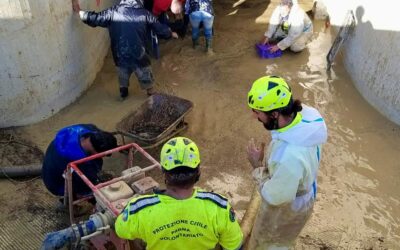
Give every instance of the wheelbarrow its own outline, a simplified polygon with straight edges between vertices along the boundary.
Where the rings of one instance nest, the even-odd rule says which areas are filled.
[[[164,94],[155,94],[146,99],[146,100],[140,107],[123,118],[116,126],[117,134],[121,135],[123,144],[126,144],[125,139],[126,136],[145,149],[152,148],[157,146],[186,129],[189,125],[184,121],[184,117],[193,109],[193,104],[191,101],[175,96]]]

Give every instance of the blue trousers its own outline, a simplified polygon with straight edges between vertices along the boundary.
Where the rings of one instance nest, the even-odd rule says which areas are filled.
[[[189,17],[192,28],[192,39],[197,40],[199,37],[200,29],[199,29],[201,21],[203,23],[204,29],[204,34],[206,39],[211,39],[212,37],[212,30],[214,18],[214,16],[204,11],[196,11],[191,13],[190,13]]]

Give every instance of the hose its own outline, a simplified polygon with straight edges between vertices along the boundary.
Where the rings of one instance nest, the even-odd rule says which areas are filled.
[[[49,250],[60,249],[67,245],[74,243],[78,243],[82,240],[86,240],[92,237],[97,235],[104,230],[108,230],[114,221],[113,217],[107,213],[106,214],[100,213],[92,214],[87,221],[74,224],[70,227],[56,232],[48,233],[45,238],[42,244],[41,250]]]
[[[261,203],[261,199],[260,195],[258,191],[257,185],[256,185],[253,190],[250,202],[248,206],[244,216],[240,224],[241,225],[241,229],[243,233],[243,249],[247,249],[248,247],[248,241],[251,234],[251,233],[258,210]]]
[[[31,165],[14,166],[10,167],[0,167],[0,178],[11,178],[29,176],[37,176],[41,175],[42,168],[42,164],[33,164]]]

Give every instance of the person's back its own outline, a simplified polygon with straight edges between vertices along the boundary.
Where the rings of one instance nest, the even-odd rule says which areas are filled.
[[[243,235],[232,208],[225,197],[212,192],[206,192],[193,187],[200,177],[200,158],[197,146],[189,138],[180,137],[169,140],[162,148],[160,160],[164,175],[167,188],[153,195],[140,196],[131,200],[116,220],[115,229],[118,236],[122,238],[132,240],[137,238],[146,241],[147,249],[202,250],[213,249],[218,243],[225,249],[239,249],[242,244]]]
[[[143,62],[139,61],[145,56],[145,44],[148,37],[148,33],[151,28],[161,37],[169,38],[171,33],[167,26],[164,26],[157,22],[157,19],[149,11],[145,9],[140,1],[134,0],[122,0],[119,4],[112,7],[97,14],[93,12],[87,12],[86,16],[83,17],[84,22],[91,26],[95,27],[96,26],[107,27],[109,30],[111,41],[111,47],[116,66],[132,66],[147,63],[141,66],[148,66],[151,62]]]
[[[191,197],[183,200],[179,200],[162,193],[136,198],[129,203],[123,216],[118,219],[117,224],[116,231],[119,237],[130,239],[140,238],[147,243],[147,249],[162,249],[187,250],[185,249],[198,250],[213,249],[218,242],[225,249],[237,249],[241,242],[241,233],[233,211],[226,198],[218,194],[195,189]],[[137,230],[130,230],[133,225]],[[126,223],[121,223],[125,219]]]
[[[42,169],[42,179],[47,189],[53,194],[59,196],[64,195],[64,179],[63,174],[68,164],[73,161],[86,157],[92,154],[108,150],[117,146],[116,138],[111,134],[102,130],[91,124],[76,124],[64,128],[58,131],[54,139],[49,145],[44,158]],[[79,166],[81,170],[92,182],[97,183],[97,173],[101,170],[103,161],[100,159],[96,159],[80,165]],[[90,190],[84,182],[74,175],[73,178],[74,193],[79,194],[84,194],[90,192]]]
[[[136,76],[142,89],[147,91],[147,94],[150,95],[154,93],[153,85],[154,79],[151,67],[151,62],[149,57],[146,52],[146,42],[150,35],[150,29],[160,37],[168,39],[172,36],[177,38],[177,34],[172,32],[169,27],[158,22],[156,17],[152,15],[149,11],[144,8],[143,3],[139,0],[122,0],[119,4],[97,13],[93,11],[81,11],[79,6],[76,9],[79,13],[81,20],[88,25],[92,27],[101,27],[108,28],[110,36],[112,53],[115,65],[118,67],[118,73],[120,89],[120,95],[123,99],[128,96],[129,78],[133,72]]]
[[[190,14],[191,12],[200,11],[204,11],[212,15],[214,15],[214,12],[212,4],[212,0],[189,0],[187,1],[188,5],[188,13]]]
[[[119,62],[116,66],[131,66],[135,63],[141,62],[137,59],[143,58],[145,51],[145,44],[149,30],[147,24],[147,19],[148,11],[143,8],[139,8],[134,5],[129,6],[119,5],[116,8],[113,14],[113,20],[108,28],[109,28],[110,35],[115,62]]]

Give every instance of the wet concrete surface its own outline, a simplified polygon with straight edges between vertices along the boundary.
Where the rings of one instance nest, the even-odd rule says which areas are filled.
[[[253,184],[250,174],[251,168],[246,159],[245,147],[252,136],[260,142],[270,140],[270,136],[258,121],[253,119],[246,103],[247,93],[253,81],[262,75],[269,74],[279,75],[287,79],[291,85],[295,96],[307,104],[318,108],[326,120],[329,131],[328,143],[323,147],[322,160],[318,180],[319,189],[313,215],[298,240],[296,249],[400,249],[400,191],[399,186],[400,164],[396,157],[400,149],[400,128],[389,121],[367,103],[356,90],[339,57],[330,74],[326,73],[325,57],[333,39],[332,30],[325,28],[322,22],[315,21],[314,35],[308,49],[299,54],[287,53],[276,59],[261,59],[257,57],[254,46],[266,29],[266,22],[274,6],[261,1],[244,2],[238,5],[234,1],[224,0],[215,3],[216,12],[214,45],[215,55],[209,57],[200,49],[192,50],[190,36],[182,40],[162,42],[161,47],[162,58],[152,63],[158,91],[176,95],[191,100],[194,104],[194,109],[185,119],[189,124],[189,128],[183,135],[193,139],[199,146],[202,159],[202,176],[198,186],[221,193],[229,197],[240,218],[244,213],[250,198]],[[118,81],[112,58],[108,54],[103,67],[91,88],[74,103],[46,121],[18,129],[20,136],[35,142],[44,151],[55,133],[62,127],[76,123],[93,123],[104,129],[114,131],[116,123],[146,100],[146,94],[140,90],[135,77],[131,76],[130,96],[122,103],[118,97]],[[7,189],[12,185],[6,180],[0,180],[0,196],[8,206],[19,207],[28,205],[13,197],[26,195],[29,186]],[[41,195],[54,200],[41,186]],[[310,1],[300,1],[306,8],[310,8]],[[150,152],[157,158],[160,149],[155,149]],[[108,167],[106,161],[105,168],[119,168],[111,163]],[[31,185],[42,186],[40,179]],[[4,212],[3,220],[12,220]]]

